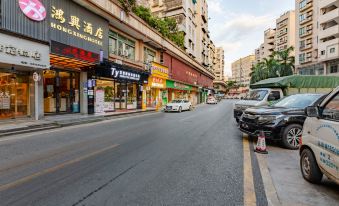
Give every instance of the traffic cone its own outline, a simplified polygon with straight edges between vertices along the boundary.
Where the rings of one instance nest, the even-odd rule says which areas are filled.
[[[257,143],[255,150],[255,152],[263,154],[268,154],[266,146],[265,138],[266,139],[264,131],[260,131],[258,138]]]

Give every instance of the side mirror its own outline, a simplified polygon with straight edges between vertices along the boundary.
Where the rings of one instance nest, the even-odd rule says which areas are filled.
[[[270,94],[268,97],[267,101],[275,101],[276,99],[276,97],[275,96]]]
[[[310,106],[306,108],[306,113],[308,117],[315,117],[319,118],[320,116],[318,107],[314,106]]]

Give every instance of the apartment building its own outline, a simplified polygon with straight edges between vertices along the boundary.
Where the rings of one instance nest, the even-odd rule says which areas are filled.
[[[185,36],[185,48],[188,53],[200,63],[207,68],[209,67],[208,63],[209,53],[209,47],[210,39],[208,29],[208,9],[206,0],[197,1],[177,0],[149,0],[148,3],[153,14],[161,18],[168,17],[175,18],[178,24],[179,30],[184,32]]]
[[[210,40],[209,45],[209,49],[208,47],[209,52],[208,65],[208,69],[209,71],[213,71],[214,73],[214,69],[217,62],[216,59],[216,47],[212,40]]]
[[[216,82],[217,81],[224,81],[225,72],[224,69],[224,49],[222,47],[218,47],[216,48],[215,57],[215,63],[216,63],[214,67],[214,72]]]
[[[252,71],[253,66],[255,63],[256,62],[255,55],[248,55],[250,56],[243,57],[232,63],[232,80],[244,85],[248,86],[250,83],[250,75]]]
[[[318,10],[318,4],[319,0],[296,0],[296,42],[295,57],[296,73],[304,75],[319,75],[324,74],[324,70],[323,63],[319,62],[318,55]]]
[[[295,12],[296,11],[292,10],[286,12],[279,17],[276,21],[276,28],[275,47],[275,51],[279,51],[284,50],[292,46],[295,47],[295,40],[296,36],[295,31],[295,24],[296,20],[295,16]],[[294,56],[295,52],[294,51],[290,54]]]
[[[265,31],[264,32],[264,43],[261,44],[260,47],[255,50],[255,60],[257,63],[261,61],[265,58],[267,58],[272,54],[275,49],[276,30],[277,29],[270,28]]]
[[[338,75],[339,73],[338,65],[339,65],[339,0],[320,0],[318,3],[319,14],[318,21],[319,22],[318,35],[319,42],[318,43],[318,61],[322,63],[324,67],[324,74],[333,75]]]

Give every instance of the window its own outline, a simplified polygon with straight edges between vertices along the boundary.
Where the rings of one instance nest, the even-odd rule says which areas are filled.
[[[304,8],[307,4],[307,2],[308,1],[304,0],[300,2],[299,5],[299,9],[300,9]]]
[[[153,52],[155,51],[149,49],[145,47],[144,50],[144,62],[148,63],[151,62],[156,61],[156,52]]]
[[[272,91],[269,96],[274,97],[274,100],[279,100],[281,98],[280,93],[279,91]]]
[[[325,50],[322,50],[321,53],[321,55],[325,55]]]
[[[305,14],[300,14],[299,17],[299,22],[301,22],[305,20],[306,18],[306,14],[304,13]]]
[[[335,53],[335,48],[330,48],[330,53]]]
[[[305,48],[305,41],[300,41],[300,46],[301,50],[303,48]]]
[[[305,27],[301,28],[299,30],[299,36],[301,36],[305,34],[306,32],[306,31]]]
[[[110,30],[109,41],[109,53],[112,54],[120,56],[131,60],[135,60],[135,42],[115,32],[111,31]]]
[[[305,60],[305,53],[301,54],[299,54],[299,60],[300,62],[304,62]]]
[[[323,118],[327,119],[336,120],[334,121],[339,121],[339,94],[337,94],[325,107],[322,114]]]
[[[338,71],[338,65],[331,65],[330,68],[330,73],[337,73]]]

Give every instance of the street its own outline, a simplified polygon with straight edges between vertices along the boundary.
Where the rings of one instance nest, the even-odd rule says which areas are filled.
[[[233,117],[233,101],[225,100],[217,105],[203,105],[190,112],[176,113],[159,113],[113,120],[27,134],[6,137],[0,139],[0,206],[31,205],[38,206],[59,205],[198,205],[268,205],[263,182],[268,182],[261,177],[257,155],[253,151],[253,143],[246,140],[238,129]],[[330,183],[330,196],[322,195],[322,202],[326,205],[335,205],[339,198],[337,187]],[[323,192],[321,186],[316,186],[312,195]],[[277,189],[279,199],[284,190],[284,186]],[[281,178],[272,175],[273,183],[279,182]],[[293,172],[300,176],[300,172],[297,167]],[[274,161],[279,165],[278,157],[274,156]],[[305,187],[314,187],[308,183]],[[305,181],[300,177],[299,182]],[[283,200],[287,195],[282,194]]]

